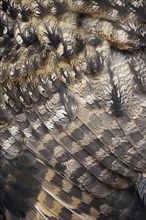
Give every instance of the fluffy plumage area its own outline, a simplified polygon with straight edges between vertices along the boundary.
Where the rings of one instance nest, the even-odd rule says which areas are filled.
[[[146,197],[145,192],[146,186],[146,75],[146,4],[144,0],[135,1],[125,0],[41,0],[0,0],[0,7],[0,220],[127,220],[146,220]]]

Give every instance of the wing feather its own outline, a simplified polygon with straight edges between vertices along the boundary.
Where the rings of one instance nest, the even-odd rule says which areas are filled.
[[[0,220],[30,220],[34,219],[67,220],[105,220],[114,219],[137,220],[146,218],[146,212],[141,201],[146,204],[145,185],[146,153],[146,106],[145,87],[146,83],[145,70],[146,66],[145,57],[146,36],[145,17],[145,1],[109,0],[76,1],[70,0],[31,0],[1,0],[0,5],[0,168]]]

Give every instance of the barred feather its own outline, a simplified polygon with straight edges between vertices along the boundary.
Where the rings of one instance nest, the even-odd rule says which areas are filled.
[[[89,1],[83,0],[79,1],[67,0],[1,0],[0,5],[0,168],[0,220],[41,220],[45,219],[58,220],[146,220],[146,195],[145,190],[146,180],[145,176],[146,164],[146,64],[146,28],[145,24],[146,12],[146,1],[112,0],[93,0]]]

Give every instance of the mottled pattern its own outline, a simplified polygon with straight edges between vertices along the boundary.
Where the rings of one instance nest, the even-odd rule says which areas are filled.
[[[85,0],[0,0],[0,7],[0,220],[114,220],[146,220],[146,214],[146,158],[146,12],[146,2],[142,0],[93,0],[89,1]]]

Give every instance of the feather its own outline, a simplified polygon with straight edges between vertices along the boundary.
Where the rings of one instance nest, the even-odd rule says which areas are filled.
[[[72,0],[0,0],[0,168],[0,220],[93,220],[146,220],[146,179],[145,175],[146,163],[146,49],[146,26],[145,22],[146,16],[146,2],[142,0],[138,1],[120,0],[93,0],[89,1],[85,0],[76,1]]]

